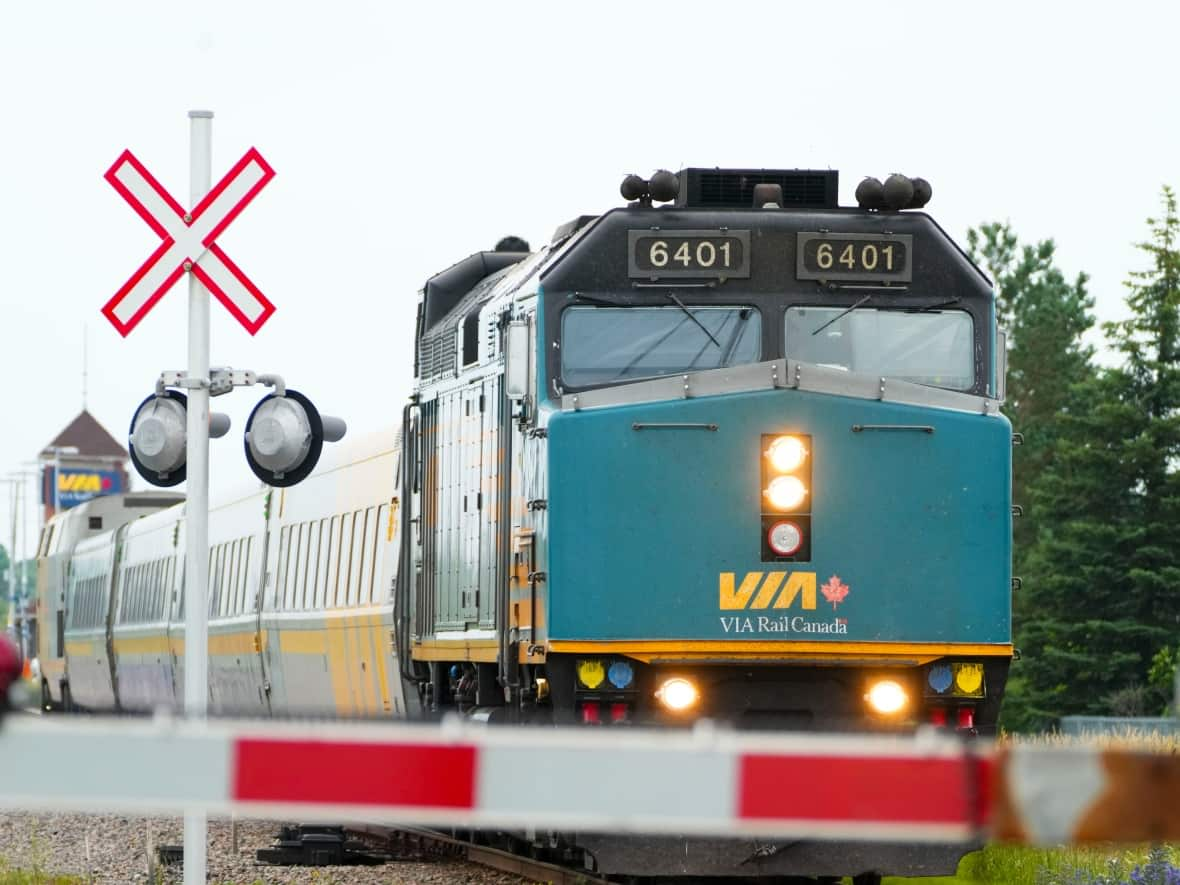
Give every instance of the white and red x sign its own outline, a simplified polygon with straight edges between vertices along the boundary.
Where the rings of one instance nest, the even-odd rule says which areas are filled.
[[[101,310],[120,333],[126,336],[185,271],[189,269],[250,333],[255,334],[276,309],[214,241],[276,173],[253,147],[188,214],[128,150],[123,153],[104,176],[163,241]]]

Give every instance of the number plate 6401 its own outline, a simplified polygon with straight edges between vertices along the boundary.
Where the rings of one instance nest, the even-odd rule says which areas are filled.
[[[629,230],[629,277],[651,279],[674,278],[721,279],[750,277],[749,230]]]

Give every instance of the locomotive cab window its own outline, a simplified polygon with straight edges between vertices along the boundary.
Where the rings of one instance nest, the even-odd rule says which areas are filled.
[[[477,307],[468,313],[462,324],[461,331],[462,365],[465,367],[478,362],[478,338],[480,313],[481,307]]]
[[[756,362],[761,351],[761,320],[759,312],[751,307],[669,306],[606,307],[576,306],[567,308],[562,315],[561,365],[563,382],[569,387],[586,387],[692,371],[721,368]]]
[[[794,306],[786,309],[785,352],[788,358],[828,367],[895,378],[920,384],[956,390],[968,390],[974,385],[974,327],[970,314],[960,310],[902,310],[896,309]]]

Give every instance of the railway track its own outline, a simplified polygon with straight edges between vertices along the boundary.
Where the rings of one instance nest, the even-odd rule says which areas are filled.
[[[608,885],[608,880],[591,873],[528,857],[506,850],[425,829],[399,827],[395,828],[371,828],[385,830],[392,834],[393,840],[401,840],[403,845],[416,846],[438,856],[455,857],[534,881],[563,885]],[[351,832],[363,833],[364,829],[349,828]]]
[[[350,825],[342,827],[299,826],[282,828],[276,846],[258,851],[258,860],[277,865],[372,865],[395,861],[418,860],[462,860],[529,880],[557,885],[607,885],[608,880],[588,872],[434,830],[410,827],[395,827],[375,825]]]

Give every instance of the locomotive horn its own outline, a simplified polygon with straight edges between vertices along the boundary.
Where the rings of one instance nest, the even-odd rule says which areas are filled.
[[[883,186],[883,198],[886,205],[893,210],[899,210],[907,208],[914,196],[915,189],[912,181],[906,176],[897,173],[889,175]]]
[[[857,186],[855,194],[859,207],[863,209],[877,209],[884,208],[885,204],[883,192],[883,186],[879,179],[872,177],[866,177]]]
[[[679,195],[680,185],[678,177],[670,171],[661,169],[654,173],[649,183],[649,189],[652,200],[658,202],[667,202],[675,199]]]

